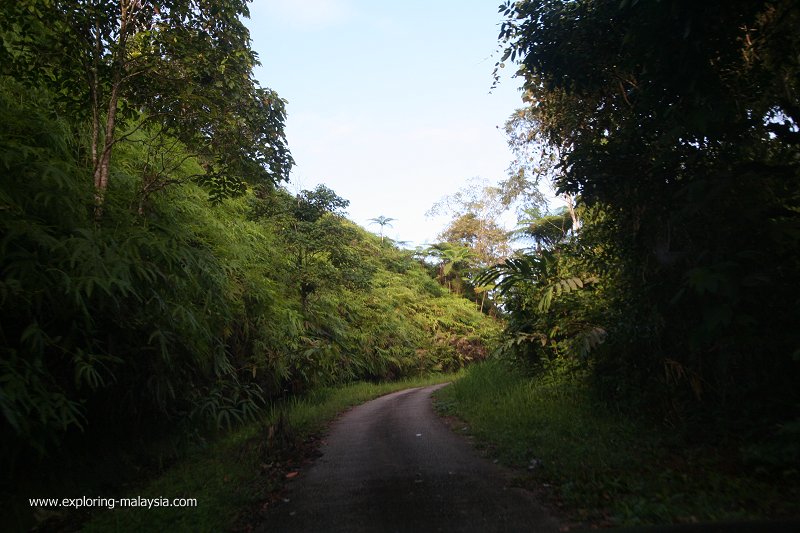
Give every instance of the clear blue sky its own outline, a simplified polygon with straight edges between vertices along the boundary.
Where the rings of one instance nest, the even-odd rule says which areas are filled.
[[[322,182],[350,201],[348,217],[375,233],[379,228],[368,220],[381,215],[397,219],[386,235],[415,245],[433,241],[447,220],[426,218],[425,213],[437,200],[463,186],[469,178],[478,177],[494,182],[503,179],[511,158],[502,128],[509,115],[521,105],[517,81],[508,77],[490,94],[493,68],[498,56],[499,0],[432,0],[428,1],[338,0],[256,0],[250,5],[251,19],[246,21],[262,65],[255,74],[262,85],[276,90],[288,103],[287,139],[296,162],[290,189],[310,189]]]

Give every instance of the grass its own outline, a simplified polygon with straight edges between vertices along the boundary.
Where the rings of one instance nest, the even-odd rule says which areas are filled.
[[[439,409],[464,421],[481,446],[503,463],[521,469],[518,483],[542,494],[563,518],[567,526],[621,526],[733,520],[752,520],[797,517],[800,494],[796,480],[778,480],[761,475],[745,467],[738,451],[705,445],[688,445],[667,428],[646,420],[612,412],[593,403],[582,378],[558,372],[532,379],[498,360],[470,367],[465,377],[436,393]]]
[[[155,508],[117,508],[96,514],[84,527],[83,531],[98,532],[121,531],[128,532],[145,531],[198,532],[236,529],[247,530],[257,518],[259,508],[279,490],[289,472],[308,456],[315,446],[315,437],[337,414],[352,406],[397,390],[451,381],[457,378],[458,374],[440,374],[427,377],[382,384],[359,383],[341,387],[319,389],[302,398],[295,398],[280,406],[275,406],[264,421],[241,428],[210,446],[188,457],[145,486],[130,492],[129,497],[158,498],[197,498],[197,506],[190,508],[167,507]]]

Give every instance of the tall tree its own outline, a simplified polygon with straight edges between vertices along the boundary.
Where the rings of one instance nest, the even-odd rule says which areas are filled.
[[[429,210],[428,216],[446,214],[454,217],[439,237],[441,241],[452,244],[457,244],[471,249],[476,262],[482,266],[488,266],[507,256],[510,252],[507,233],[502,226],[500,219],[507,206],[503,202],[500,189],[480,180],[475,180],[455,193],[440,200]]]
[[[285,117],[284,102],[273,91],[259,87],[251,72],[258,59],[250,47],[250,35],[241,18],[249,16],[245,0],[168,0],[156,3],[137,0],[25,0],[4,4],[0,16],[2,24],[4,71],[32,84],[47,84],[59,95],[65,111],[89,123],[91,160],[97,207],[101,210],[109,180],[112,156],[115,146],[139,130],[158,136],[167,134],[182,141],[201,159],[204,169],[203,179],[216,199],[243,191],[245,181],[274,183],[286,178],[292,162],[283,133]]]
[[[608,390],[645,392],[670,391],[669,405],[683,403],[735,413],[746,405],[750,421],[785,416],[798,401],[795,383],[799,374],[792,320],[798,296],[800,205],[800,4],[792,0],[737,0],[729,1],[530,0],[504,3],[501,37],[505,50],[502,61],[518,61],[527,103],[526,119],[536,136],[556,156],[554,179],[559,192],[578,196],[592,215],[582,230],[580,252],[592,270],[606,275],[605,287],[616,287],[606,309],[608,340],[594,368],[605,375],[596,382],[611,384]],[[773,410],[759,403],[766,393],[772,397]]]
[[[350,244],[357,238],[357,232],[344,217],[343,210],[349,205],[349,201],[338,196],[334,191],[322,184],[312,190],[304,190],[292,197],[284,189],[272,190],[262,187],[257,190],[257,199],[253,205],[253,216],[258,219],[267,219],[281,229],[281,236],[287,251],[287,265],[299,296],[302,310],[306,312],[311,296],[324,288],[339,287],[364,287],[372,273],[371,266],[360,260]]]
[[[547,208],[547,200],[542,191],[551,189],[559,174],[559,163],[564,147],[555,145],[545,139],[538,120],[537,110],[526,93],[522,99],[530,104],[526,107],[516,110],[506,122],[505,127],[508,143],[514,157],[508,169],[508,177],[499,184],[503,203],[508,206],[515,205],[519,220],[531,219],[531,212],[539,212]],[[572,221],[571,227],[577,230],[580,224],[576,212],[576,195],[563,192],[559,195],[565,202]]]
[[[464,276],[474,260],[474,255],[470,248],[457,244],[442,242],[444,243],[435,244],[427,248],[425,254],[438,260],[438,277],[440,284],[445,285],[452,291],[455,281],[455,292],[461,294],[463,288]]]
[[[527,216],[518,221],[518,227],[513,233],[522,238],[531,239],[535,242],[537,248],[552,248],[557,244],[564,241],[569,236],[570,232],[573,228],[573,219],[568,208],[564,207],[558,211],[543,216],[536,210],[531,209],[525,213]]]
[[[384,239],[384,227],[387,226],[391,227],[390,222],[397,220],[395,219],[381,215],[377,217],[369,219],[370,221],[379,225],[380,227],[380,231],[381,243]]]

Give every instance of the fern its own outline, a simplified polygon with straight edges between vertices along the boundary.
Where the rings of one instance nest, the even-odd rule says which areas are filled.
[[[87,442],[100,434],[150,433],[154,428],[231,427],[258,417],[267,399],[321,385],[360,379],[388,379],[435,370],[457,368],[484,355],[497,333],[497,326],[465,300],[446,293],[410,255],[384,243],[349,222],[335,216],[320,216],[319,223],[289,243],[280,218],[253,217],[254,192],[211,205],[206,191],[192,183],[176,184],[142,200],[142,168],[152,155],[142,143],[129,143],[115,154],[114,185],[107,193],[102,221],[94,220],[90,169],[84,166],[86,148],[53,113],[49,99],[7,88],[8,80],[0,79],[0,145],[0,390],[1,456],[12,457],[12,450],[36,449],[57,454],[64,436],[85,430]],[[298,275],[318,285],[304,303],[298,290]],[[293,260],[302,247],[313,253],[302,272]],[[179,181],[196,161],[186,159],[187,168],[161,178]],[[302,236],[326,245],[315,248],[299,241]]]
[[[585,286],[599,281],[597,277],[593,276],[583,277],[571,277],[559,280],[546,287],[537,307],[540,312],[547,312],[551,307],[554,297],[556,297],[583,289]]]

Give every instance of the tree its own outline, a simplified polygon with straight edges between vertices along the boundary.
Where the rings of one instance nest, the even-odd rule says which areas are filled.
[[[343,211],[350,202],[340,197],[332,190],[324,185],[320,185],[313,190],[303,190],[293,197],[283,190],[258,189],[252,212],[256,219],[267,219],[281,230],[280,234],[289,253],[287,259],[303,311],[307,310],[311,296],[324,288],[347,287],[364,287],[371,275],[371,267],[360,260],[350,245],[357,238],[357,233],[350,223],[344,219]]]
[[[523,108],[515,111],[505,123],[505,131],[508,144],[514,157],[508,169],[508,177],[500,183],[503,203],[508,206],[516,204],[518,217],[525,215],[527,211],[545,209],[546,199],[542,193],[542,186],[552,182],[558,158],[556,149],[549,144],[541,141],[535,120],[529,108]]]
[[[384,239],[384,227],[387,226],[391,227],[390,222],[394,221],[397,219],[386,217],[382,215],[377,217],[369,219],[370,221],[375,223],[380,226],[380,231],[381,243]]]
[[[541,189],[552,189],[553,183],[558,178],[560,155],[564,150],[564,146],[555,146],[543,137],[543,131],[538,122],[535,105],[530,105],[514,112],[505,124],[505,130],[514,158],[508,170],[508,177],[499,184],[504,205],[508,206],[517,205],[517,215],[520,221],[539,217],[538,214],[532,217],[531,213],[539,213],[547,208],[547,201]],[[577,230],[580,225],[576,212],[576,196],[567,192],[558,195],[564,200],[572,220],[570,228]],[[527,101],[527,95],[522,98]]]
[[[438,279],[440,284],[447,285],[448,289],[453,290],[453,282],[455,281],[456,288],[455,292],[459,294],[463,293],[463,278],[466,269],[470,268],[470,262],[474,260],[474,256],[470,248],[456,244],[444,242],[430,246],[425,250],[425,256],[432,257],[439,261],[438,268]]]
[[[65,112],[90,124],[90,157],[98,212],[102,210],[115,146],[140,130],[157,139],[167,135],[183,142],[201,161],[204,171],[199,180],[209,186],[213,199],[243,192],[245,183],[275,183],[285,179],[293,163],[282,132],[285,119],[284,102],[271,90],[260,88],[251,75],[258,58],[250,48],[249,34],[241,19],[249,14],[244,0],[169,0],[156,3],[127,0],[72,1],[24,0],[5,4],[0,12],[3,42],[1,54],[6,72],[33,85],[47,84],[60,98]]]
[[[518,221],[518,228],[513,232],[520,237],[533,239],[538,248],[552,248],[559,243],[567,239],[570,232],[573,228],[573,218],[570,214],[569,209],[565,207],[552,214],[542,216],[536,209],[528,209],[526,213],[526,217]]]
[[[796,349],[791,320],[798,296],[800,204],[800,44],[800,5],[790,0],[736,0],[728,2],[581,0],[506,1],[501,34],[504,61],[517,61],[525,85],[527,142],[539,142],[555,159],[552,175],[558,192],[579,198],[588,216],[577,249],[587,270],[601,274],[609,299],[604,313],[609,337],[604,349],[595,352],[595,370],[606,394],[628,393],[636,401],[649,396],[658,404],[674,406],[670,416],[717,421],[724,424],[741,423],[741,409],[747,409],[749,422],[772,420],[790,419],[790,406],[798,403]],[[768,395],[770,408],[758,402]]]
[[[449,214],[454,218],[439,236],[440,240],[447,243],[460,245],[469,248],[478,264],[485,266],[493,264],[510,253],[507,233],[498,222],[506,207],[503,203],[500,189],[474,179],[471,183],[450,196],[444,198],[438,202],[429,210],[428,215]]]

